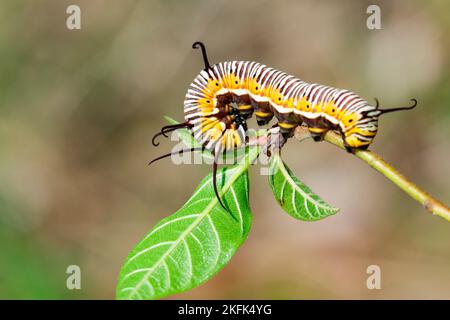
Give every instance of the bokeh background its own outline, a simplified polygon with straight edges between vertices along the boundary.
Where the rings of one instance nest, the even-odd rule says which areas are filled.
[[[200,181],[211,169],[209,165],[175,166],[168,160],[147,168],[148,160],[170,150],[175,142],[165,141],[157,149],[150,144],[151,137],[165,122],[162,117],[167,114],[181,121],[184,95],[188,85],[202,67],[200,53],[191,49],[193,41],[202,40],[207,44],[211,62],[234,59],[255,60],[298,76],[305,80],[351,89],[369,100],[377,96],[386,107],[409,104],[410,97],[416,97],[420,104],[414,111],[392,114],[382,118],[379,133],[372,148],[420,186],[446,203],[450,203],[450,72],[450,25],[448,1],[193,1],[121,1],[117,0],[63,1],[1,0],[0,9],[0,298],[13,299],[113,299],[119,267],[130,250],[158,220],[176,211],[187,199]],[[203,286],[172,298],[241,298],[336,299],[450,298],[450,225],[442,219],[432,216],[388,180],[361,161],[327,143],[301,142],[291,140],[284,149],[284,158],[299,178],[329,203],[341,208],[341,212],[320,222],[308,223],[295,220],[281,210],[275,202],[264,176],[255,167],[251,173],[251,203],[255,222],[248,239],[225,269]],[[66,27],[66,8],[70,3],[81,6],[82,30],[69,31]],[[82,290],[66,290],[66,267],[73,264],[80,265],[82,274]],[[382,290],[366,289],[366,268],[372,264],[380,265],[382,272]],[[382,30],[368,30],[366,9],[371,3],[381,6]]]

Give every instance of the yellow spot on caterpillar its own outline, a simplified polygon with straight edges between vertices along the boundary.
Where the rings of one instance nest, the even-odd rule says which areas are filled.
[[[301,111],[307,112],[311,112],[310,104],[306,97],[302,97],[298,103],[297,108],[298,109]]]
[[[215,79],[210,79],[208,82],[208,83],[203,90],[203,93],[209,98],[211,98],[215,96],[216,92],[223,88],[222,83],[218,82],[220,81]]]
[[[294,124],[282,122],[279,122],[278,124],[281,128],[286,129],[291,129],[297,126],[298,125],[294,123]]]
[[[252,107],[252,105],[241,105],[237,108],[242,111],[251,109]]]
[[[237,76],[232,73],[229,74],[224,76],[222,79],[223,84],[225,88],[232,89],[236,89],[240,88],[241,84],[240,80]]]
[[[282,104],[283,98],[281,92],[277,89],[273,88],[270,93],[270,94],[269,98],[272,99],[270,100],[276,104],[280,105]]]
[[[260,117],[264,118],[262,117],[267,117],[272,115],[272,113],[268,112],[256,111],[255,114],[256,116]]]
[[[343,115],[341,119],[341,121],[346,128],[346,129],[350,129],[351,127],[355,125],[358,119],[359,115],[355,113],[348,113],[344,115]]]
[[[334,102],[330,102],[326,103],[323,109],[323,111],[327,114],[331,116],[335,116],[337,110],[335,105]]]
[[[214,107],[214,103],[213,99],[209,98],[202,98],[198,100],[198,103],[201,109],[213,109]]]
[[[325,132],[329,129],[321,128],[310,127],[310,128],[307,129],[312,133],[320,134]]]
[[[252,94],[259,95],[261,90],[260,86],[256,80],[257,79],[252,78],[248,78],[245,85],[245,89],[246,89],[252,93]]]

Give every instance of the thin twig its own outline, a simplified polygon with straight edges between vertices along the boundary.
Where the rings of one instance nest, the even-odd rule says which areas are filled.
[[[356,156],[367,163],[373,168],[378,171],[394,183],[411,197],[423,205],[424,208],[433,214],[441,217],[450,222],[450,208],[438,200],[432,197],[406,178],[402,174],[380,157],[380,156],[369,150],[365,151],[359,150],[355,152]],[[344,149],[343,139],[337,134],[335,132],[329,131],[325,137],[325,141],[326,141],[342,149]],[[310,135],[304,127],[298,127],[296,131],[296,139],[300,140],[304,140],[307,135]]]

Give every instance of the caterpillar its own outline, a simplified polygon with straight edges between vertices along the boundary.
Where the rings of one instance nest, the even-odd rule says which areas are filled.
[[[353,153],[357,150],[367,149],[374,139],[378,130],[378,119],[380,115],[396,111],[413,109],[417,104],[417,99],[411,99],[412,106],[387,109],[380,109],[378,99],[375,99],[375,105],[368,102],[354,92],[314,83],[308,83],[286,73],[256,62],[248,61],[229,61],[210,65],[204,44],[196,41],[192,47],[201,49],[204,64],[204,68],[195,78],[189,86],[184,101],[184,109],[185,123],[163,127],[153,138],[154,146],[156,137],[181,128],[189,128],[194,137],[205,148],[213,152],[216,160],[219,153],[245,146],[247,141],[246,135],[248,128],[246,122],[254,113],[258,126],[266,125],[275,117],[277,121],[273,127],[278,127],[284,139],[292,137],[296,127],[300,125],[306,126],[315,141],[321,141],[329,129],[341,134],[346,150]],[[221,205],[225,208],[219,197],[214,181],[215,193]],[[213,170],[215,176],[218,161],[214,161]],[[153,162],[172,154],[167,154],[152,161]],[[193,148],[181,152],[197,150]]]

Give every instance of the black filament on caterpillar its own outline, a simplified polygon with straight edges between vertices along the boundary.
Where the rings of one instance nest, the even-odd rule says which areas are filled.
[[[417,99],[412,99],[412,106],[389,109],[380,109],[378,99],[374,106],[349,90],[335,88],[313,83],[309,84],[293,76],[261,64],[249,61],[231,61],[210,65],[204,44],[196,41],[192,47],[201,49],[204,64],[204,68],[191,83],[186,94],[184,104],[185,122],[180,124],[165,126],[153,137],[152,144],[157,145],[156,139],[162,135],[166,137],[168,133],[181,128],[189,128],[196,140],[202,144],[203,148],[193,148],[179,151],[175,153],[190,152],[205,149],[209,150],[214,154],[213,171],[213,183],[215,194],[221,206],[227,210],[220,198],[216,184],[217,163],[218,157],[223,152],[245,146],[248,141],[246,133],[248,129],[246,120],[255,114],[258,126],[267,125],[274,117],[278,121],[272,128],[279,128],[284,140],[281,145],[292,136],[296,127],[300,125],[306,126],[315,141],[322,141],[327,131],[332,130],[341,134],[346,150],[353,153],[357,150],[365,150],[372,142],[378,130],[378,117],[383,114],[396,111],[413,109],[417,104]],[[151,163],[174,154],[168,153],[151,161]]]

